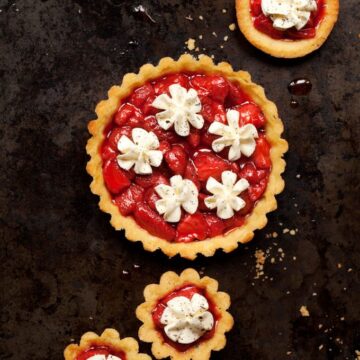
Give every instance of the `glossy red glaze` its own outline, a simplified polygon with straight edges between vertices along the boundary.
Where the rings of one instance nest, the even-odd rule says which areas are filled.
[[[150,233],[170,241],[185,242],[200,240],[225,233],[243,224],[245,218],[251,211],[266,187],[271,167],[270,146],[266,140],[264,129],[265,118],[261,110],[239,86],[218,75],[189,74],[181,73],[164,76],[139,87],[127,98],[123,100],[113,118],[112,122],[105,130],[106,138],[100,150],[103,161],[103,171],[105,183],[122,215],[133,216],[137,223]],[[179,137],[171,127],[167,132],[160,127],[154,115],[159,111],[150,106],[155,97],[163,93],[168,93],[169,86],[176,83],[188,89],[191,87],[197,90],[202,104],[202,114],[205,121],[204,127],[199,130],[192,128],[189,137]],[[160,142],[160,148],[164,156],[161,166],[153,169],[153,175],[136,175],[133,170],[124,171],[117,165],[116,157],[119,153],[117,143],[122,136],[131,137],[133,127],[141,127],[156,134]],[[226,122],[226,112],[230,109],[237,109],[240,113],[239,125],[253,124],[258,130],[257,149],[249,159],[243,155],[237,162],[228,162],[228,148],[216,155],[211,148],[211,144],[218,136],[209,133],[208,128],[213,121]],[[168,184],[170,177],[177,174],[192,181],[199,189],[199,201],[201,205],[195,215],[190,215],[183,212],[181,219],[177,224],[166,223],[156,211],[155,204],[157,196],[153,189],[159,184]],[[250,189],[241,195],[248,205],[231,219],[224,221],[216,216],[216,211],[207,209],[204,205],[204,198],[210,195],[206,189],[206,182],[210,176],[219,180],[224,170],[231,170],[250,181]]]
[[[215,304],[207,293],[205,289],[203,289],[191,284],[187,284],[175,289],[160,300],[158,302],[152,313],[153,320],[156,327],[163,337],[165,342],[176,349],[181,352],[185,352],[190,348],[199,344],[200,343],[209,339],[214,335],[218,321],[219,321],[221,316]],[[181,296],[187,297],[190,300],[195,293],[200,294],[206,298],[209,304],[209,310],[212,314],[214,318],[214,325],[212,329],[204,334],[200,339],[191,344],[185,345],[174,342],[167,337],[164,331],[164,325],[160,321],[162,315],[166,307],[167,302],[176,297]]]
[[[107,356],[112,355],[117,357],[121,359],[122,360],[126,360],[126,356],[124,352],[115,351],[110,348],[111,347],[104,346],[100,346],[94,345],[79,355],[77,356],[76,360],[87,360],[96,355],[105,355]]]
[[[261,7],[261,0],[250,0],[250,6],[251,14],[253,18],[253,23],[255,28],[260,31],[275,39],[288,40],[293,40],[310,39],[316,37],[316,29],[324,17],[326,10],[326,0],[316,0],[317,4],[317,10],[312,13],[308,22],[303,29],[297,30],[294,28],[284,31],[278,30],[273,27],[273,23],[271,19],[263,14]]]

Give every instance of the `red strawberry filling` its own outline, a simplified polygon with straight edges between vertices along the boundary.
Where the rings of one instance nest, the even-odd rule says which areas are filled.
[[[161,299],[160,299],[155,307],[152,312],[152,317],[155,325],[158,330],[162,335],[165,342],[174,347],[179,351],[183,352],[189,349],[189,348],[197,345],[201,342],[205,341],[209,339],[214,335],[217,323],[220,319],[220,314],[216,307],[216,306],[207,293],[205,289],[199,288],[192,284],[188,284],[180,287],[171,292]],[[213,315],[215,320],[213,328],[209,331],[205,333],[202,337],[193,343],[186,345],[177,343],[168,338],[164,330],[164,326],[160,320],[163,313],[167,306],[167,302],[174,298],[179,296],[183,296],[191,300],[191,299],[195,293],[202,295],[207,299],[209,306],[209,311]]]
[[[187,242],[202,240],[220,235],[241,226],[265,191],[271,170],[270,145],[266,139],[264,127],[266,120],[261,110],[239,86],[218,75],[188,74],[182,73],[169,75],[152,81],[138,88],[127,98],[123,100],[113,118],[112,122],[105,131],[106,137],[100,151],[103,162],[103,170],[104,182],[121,214],[125,216],[132,216],[139,225],[153,235],[170,241]],[[193,88],[197,91],[202,105],[201,114],[206,122],[201,129],[191,128],[190,134],[185,137],[178,136],[173,127],[165,131],[158,123],[155,114],[160,111],[151,106],[156,96],[165,93],[169,94],[169,87],[173,84],[179,84],[187,89]],[[127,171],[119,167],[116,157],[119,155],[118,142],[122,136],[132,137],[132,130],[136,126],[157,134],[160,144],[159,150],[163,153],[163,160],[160,166],[152,169],[152,175],[137,175],[133,169]],[[228,161],[228,147],[216,154],[212,149],[212,142],[220,136],[208,133],[209,126],[215,121],[227,124],[226,113],[231,108],[240,112],[239,125],[254,124],[260,136],[256,139],[256,150],[249,158],[244,155],[237,161]],[[157,212],[155,203],[160,199],[154,188],[160,184],[169,184],[169,179],[176,174],[192,181],[199,190],[199,207],[193,215],[182,210],[181,220],[177,223],[169,223]],[[224,221],[216,215],[216,209],[209,210],[204,203],[205,198],[211,195],[206,188],[207,179],[212,176],[220,182],[222,173],[227,170],[235,172],[238,177],[248,180],[250,187],[240,195],[247,204],[231,218]]]
[[[250,0],[250,9],[253,20],[254,27],[259,31],[269,36],[274,39],[285,40],[293,40],[310,39],[316,37],[316,29],[323,18],[325,14],[326,4],[325,5],[326,0],[316,0],[317,4],[317,10],[312,12],[309,20],[305,27],[299,30],[293,28],[283,31],[277,29],[273,27],[273,21],[262,12],[261,3],[262,0]]]
[[[100,346],[94,345],[76,357],[76,360],[86,360],[90,359],[96,355],[106,355],[107,357],[111,355],[115,356],[122,360],[126,360],[126,356],[124,352],[114,351],[110,348],[106,346]]]

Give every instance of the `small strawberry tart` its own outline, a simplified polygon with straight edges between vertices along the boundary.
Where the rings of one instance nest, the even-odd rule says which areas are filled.
[[[162,275],[159,284],[151,284],[144,289],[145,302],[137,308],[136,313],[139,320],[144,322],[139,331],[139,338],[143,341],[152,343],[152,354],[158,359],[169,357],[174,360],[205,360],[210,358],[211,351],[218,351],[225,347],[226,343],[225,333],[231,330],[234,322],[232,317],[227,311],[230,305],[230,296],[223,292],[218,292],[218,282],[208,277],[200,278],[199,274],[193,269],[186,269],[179,276],[173,272],[168,272]]]
[[[72,344],[67,347],[64,352],[65,360],[151,360],[150,356],[138,353],[138,344],[136,340],[132,338],[128,338],[120,339],[119,333],[113,329],[107,329],[99,336],[92,332],[85,333],[81,338],[80,345]]]
[[[184,258],[194,259],[199,252],[210,257],[219,247],[228,252],[237,247],[238,242],[246,243],[254,236],[254,230],[262,228],[267,222],[266,213],[276,208],[275,195],[283,190],[284,184],[281,175],[285,167],[283,156],[287,149],[287,142],[281,138],[283,127],[274,104],[267,100],[262,88],[252,83],[249,75],[242,71],[236,72],[226,63],[215,65],[210,58],[203,56],[198,61],[189,55],[184,55],[177,61],[167,58],[161,60],[158,66],[146,65],[141,68],[139,73],[125,75],[122,85],[111,88],[108,100],[100,102],[96,109],[98,119],[89,123],[89,130],[92,136],[87,145],[87,151],[91,158],[86,168],[93,179],[91,190],[100,196],[100,208],[111,215],[111,223],[117,230],[124,229],[129,240],[142,241],[146,250],[153,251],[159,248],[170,257],[179,254]]]

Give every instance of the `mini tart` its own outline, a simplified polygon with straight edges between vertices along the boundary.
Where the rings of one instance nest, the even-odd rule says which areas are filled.
[[[339,6],[339,0],[322,0],[324,3],[324,13],[320,22],[316,27],[316,33],[315,37],[308,39],[293,40],[285,39],[275,39],[255,28],[251,11],[251,0],[236,0],[236,11],[238,23],[241,31],[250,43],[267,54],[280,58],[295,58],[302,57],[320,48],[329,36],[338,18]]]
[[[226,340],[225,333],[231,330],[234,324],[233,317],[226,311],[230,306],[230,299],[229,295],[223,292],[218,292],[218,282],[208,277],[200,278],[199,274],[193,269],[186,269],[179,276],[173,272],[167,272],[162,275],[159,284],[152,284],[147,286],[144,291],[145,302],[138,306],[136,313],[137,318],[144,323],[139,330],[139,337],[142,341],[152,343],[152,352],[156,359],[160,359],[168,357],[175,360],[205,360],[210,358],[211,351],[218,351],[224,348],[226,344]],[[212,312],[216,312],[216,321],[213,332],[210,337],[204,339],[200,338],[193,346],[189,346],[184,350],[180,350],[169,341],[156,325],[153,319],[153,311],[162,300],[170,294],[184,287],[190,285],[202,290],[206,297],[212,304]]]
[[[145,354],[138,353],[138,343],[135,339],[128,337],[129,338],[120,339],[119,333],[113,329],[105,329],[103,333],[99,337],[96,333],[90,332],[85,333],[81,338],[79,345],[75,344],[71,344],[67,346],[64,352],[65,360],[83,360],[87,359],[87,356],[93,356],[97,354],[97,350],[102,354],[118,356],[123,360],[151,360],[151,357]]]
[[[226,253],[236,249],[239,243],[246,243],[254,237],[254,230],[263,228],[267,222],[266,214],[276,209],[277,205],[275,195],[280,193],[284,187],[284,182],[281,175],[285,168],[285,162],[282,158],[288,147],[287,142],[281,138],[283,127],[275,105],[266,98],[263,88],[251,82],[251,77],[247,72],[241,71],[235,72],[228,63],[222,62],[216,66],[209,57],[202,55],[198,61],[190,55],[183,55],[177,60],[163,58],[156,67],[150,64],[143,65],[138,74],[131,73],[124,76],[121,86],[113,86],[108,93],[109,98],[99,103],[96,108],[98,118],[90,122],[88,128],[92,136],[88,141],[86,149],[91,158],[87,165],[87,171],[93,178],[90,188],[93,193],[100,196],[99,206],[101,210],[111,215],[111,224],[117,230],[125,229],[125,235],[129,241],[142,241],[145,250],[153,252],[158,249],[170,257],[177,255],[189,259],[195,259],[198,253],[208,256],[212,256],[216,250],[222,248]],[[268,155],[271,166],[266,176],[267,184],[251,211],[241,222],[241,226],[221,234],[218,233],[214,236],[206,236],[199,241],[181,242],[171,242],[162,237],[151,234],[136,222],[134,217],[122,215],[105,183],[103,172],[104,160],[101,154],[104,142],[107,141],[107,132],[122,103],[132,95],[136,89],[165,76],[173,74],[197,74],[221,76],[236,86],[240,88],[245,97],[249,97],[266,119],[263,130],[266,136],[266,143],[270,148]],[[202,220],[196,223],[201,224]]]

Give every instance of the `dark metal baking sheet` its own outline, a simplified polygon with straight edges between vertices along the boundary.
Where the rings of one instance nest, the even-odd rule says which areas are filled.
[[[234,3],[230,0],[177,1],[65,0],[12,1],[0,0],[0,28],[1,198],[1,359],[61,359],[64,347],[73,339],[77,340],[87,330],[101,331],[106,327],[115,327],[125,336],[136,336],[140,324],[134,314],[135,307],[142,301],[142,290],[146,285],[157,281],[163,272],[171,269],[178,271],[191,266],[219,280],[221,289],[231,294],[235,328],[229,333],[227,348],[211,357],[215,359],[277,359],[355,359],[355,350],[360,350],[360,327],[359,154],[359,26],[358,3],[354,0],[342,1],[340,19],[329,39],[319,51],[305,58],[289,61],[273,59],[252,47],[238,31],[231,32],[227,26],[235,21]],[[99,211],[96,197],[89,192],[90,179],[84,170],[87,159],[84,148],[88,137],[86,122],[94,117],[94,107],[112,85],[119,83],[123,75],[148,62],[156,63],[163,56],[177,57],[185,51],[184,41],[194,37],[201,51],[214,56],[216,61],[229,61],[235,68],[250,71],[254,81],[264,86],[268,97],[276,102],[285,125],[285,136],[291,146],[287,156],[286,189],[278,198],[278,210],[271,214],[267,228],[257,232],[253,242],[227,255],[220,253],[209,259],[201,257],[193,263],[179,259],[168,260],[160,253],[152,254],[145,252],[140,245],[125,241],[122,233],[115,232],[109,224],[109,216]],[[308,97],[301,99],[299,108],[291,108],[287,85],[294,78],[305,76],[313,82],[313,89]],[[263,275],[256,279],[255,250],[263,250],[267,255]],[[133,9],[140,4],[147,8],[155,23]],[[310,317],[302,317],[299,310],[303,304],[310,312]],[[141,344],[141,350],[150,353],[150,345]],[[285,229],[299,230],[292,236]],[[276,231],[277,238],[268,237]]]

